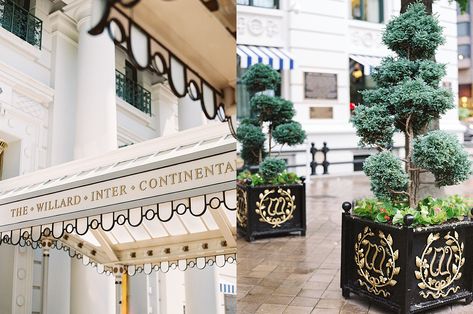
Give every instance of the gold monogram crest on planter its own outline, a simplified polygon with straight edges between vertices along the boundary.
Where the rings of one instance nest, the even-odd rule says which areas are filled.
[[[355,245],[355,262],[358,267],[357,273],[363,278],[357,280],[360,286],[364,286],[368,291],[377,295],[382,294],[385,298],[391,294],[385,289],[390,286],[395,286],[397,282],[394,277],[398,275],[400,271],[400,267],[396,267],[396,262],[399,256],[399,250],[393,251],[393,241],[391,235],[386,235],[380,230],[377,236],[369,227],[365,227],[363,232],[359,233]]]
[[[247,193],[244,189],[238,188],[237,189],[237,220],[238,224],[242,227],[246,227],[247,225],[248,214],[247,199]]]
[[[427,244],[424,249],[420,258],[416,256],[416,265],[419,269],[415,271],[415,276],[419,281],[418,286],[421,290],[420,295],[425,298],[431,296],[435,299],[448,296],[451,292],[455,293],[461,288],[454,285],[454,281],[460,279],[462,275],[460,270],[466,260],[463,256],[464,244],[459,242],[459,238],[458,234],[455,230],[453,237],[449,231],[442,239],[439,233],[429,235],[427,239]]]
[[[293,213],[296,208],[295,201],[295,196],[291,194],[291,190],[287,189],[277,188],[277,194],[275,194],[275,189],[271,190],[267,189],[259,195],[259,202],[256,202],[256,213],[260,215],[259,221],[268,223],[274,228],[283,226],[281,225],[294,217]]]

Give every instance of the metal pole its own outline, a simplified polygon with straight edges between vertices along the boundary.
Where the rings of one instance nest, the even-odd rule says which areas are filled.
[[[116,274],[115,272],[115,276],[116,296],[116,314],[121,314],[122,302],[122,298],[121,300],[122,294],[122,276],[121,272],[117,272]]]
[[[48,286],[49,263],[49,256],[50,256],[49,252],[51,245],[52,247],[52,242],[49,240],[45,240],[47,241],[43,241],[43,253],[42,274],[42,288],[41,286],[42,292],[42,306],[41,313],[43,314],[47,314],[48,312],[47,308]]]

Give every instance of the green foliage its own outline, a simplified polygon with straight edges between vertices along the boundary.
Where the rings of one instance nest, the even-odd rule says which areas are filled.
[[[399,192],[406,191],[408,182],[408,177],[403,168],[400,160],[389,151],[384,151],[366,158],[363,169],[367,176],[369,176],[371,180],[371,189],[376,197],[382,200],[398,200],[403,199],[403,194],[395,193],[393,192],[395,191]]]
[[[305,131],[302,128],[301,124],[295,121],[285,123],[281,124],[276,127],[273,132],[273,136],[276,142],[280,144],[286,144],[290,146],[303,143],[306,137]]]
[[[283,160],[271,157],[267,157],[260,165],[260,167],[259,171],[264,180],[268,182],[274,180],[277,176],[279,173],[283,172],[286,168],[286,162]]]
[[[256,165],[265,160],[261,163],[260,172],[261,177],[266,182],[278,182],[277,177],[284,181],[289,179],[284,177],[278,177],[285,169],[285,162],[274,158],[266,158],[266,155],[270,156],[273,142],[273,138],[277,144],[283,144],[294,145],[303,143],[305,137],[305,133],[302,129],[300,124],[292,120],[295,114],[294,106],[291,101],[261,93],[257,93],[250,100],[251,111],[256,117],[242,120],[240,125],[237,130],[237,138],[242,145],[241,152],[241,156],[247,165]],[[279,74],[269,66],[261,64],[255,64],[245,74],[242,79],[249,91],[255,93],[276,87],[280,82]],[[268,152],[265,152],[264,146],[266,139],[266,134],[262,131],[267,129],[269,140],[267,144]]]
[[[249,123],[252,121],[245,121],[248,123],[241,123],[236,131],[237,139],[242,143],[241,156],[245,163],[251,165],[258,164],[260,159],[260,153],[263,158],[264,150],[264,143],[266,138],[260,127]]]
[[[396,18],[392,19],[386,26],[386,30],[383,35],[383,41],[389,48],[397,53],[400,57],[404,57],[411,60],[416,59],[430,59],[435,56],[436,49],[446,41],[442,35],[442,29],[436,17],[426,14],[425,7],[422,3],[416,3],[410,5],[405,13]]]
[[[470,117],[470,110],[466,108],[459,108],[459,118],[460,120],[464,120]]]
[[[265,135],[259,127],[252,124],[240,124],[236,130],[236,134],[238,139],[244,146],[253,148],[257,148],[262,147],[266,139]]]
[[[457,195],[453,195],[443,199],[436,199],[428,197],[420,201],[415,209],[409,207],[407,203],[394,203],[385,200],[369,199],[363,199],[356,202],[353,212],[355,215],[381,223],[390,223],[396,225],[403,225],[405,216],[409,214],[414,217],[413,226],[424,226],[440,224],[453,220],[461,220],[470,215],[470,208],[465,199]]]
[[[253,93],[266,90],[274,90],[280,83],[280,76],[278,72],[270,67],[263,64],[258,63],[250,67],[247,72],[243,75],[242,80],[243,84],[245,84],[249,92]]]
[[[459,142],[456,136],[442,131],[432,131],[416,139],[414,143],[413,158],[414,164],[419,167],[426,169],[433,173],[435,177],[438,186],[454,185],[459,183],[468,179],[471,173],[471,162],[467,153]]]
[[[251,98],[250,102],[251,110],[257,115],[259,122],[271,122],[276,125],[291,120],[295,114],[295,111],[291,102],[280,98],[261,94],[255,96]]]
[[[392,139],[395,129],[393,125],[394,121],[393,117],[389,112],[385,106],[375,106],[371,107],[363,106],[357,106],[355,109],[354,116],[352,117],[352,121],[356,129],[356,133],[360,138],[359,146],[377,146],[385,148],[392,145]]]
[[[271,185],[282,185],[301,184],[300,178],[299,178],[296,173],[284,170],[280,173],[273,179],[269,181],[267,181],[258,173],[253,174],[249,171],[244,171],[239,174],[237,179],[240,183],[245,184],[247,179],[251,180],[250,186]]]
[[[400,83],[407,78],[413,79],[417,77],[423,80],[427,84],[431,86],[438,86],[442,77],[445,76],[446,72],[445,65],[437,63],[433,60],[425,59],[410,60],[402,57],[385,57],[382,61],[380,66],[376,68],[376,69],[372,76],[378,87],[393,87]]]
[[[363,103],[356,108],[352,120],[360,138],[360,145],[378,147],[382,152],[367,159],[364,167],[365,173],[371,178],[371,188],[376,197],[383,201],[388,200],[397,203],[408,201],[411,208],[417,207],[417,194],[420,172],[429,171],[433,173],[439,186],[457,184],[468,178],[471,173],[471,164],[466,153],[455,138],[442,132],[433,132],[420,137],[430,122],[438,118],[454,106],[452,93],[448,89],[439,86],[441,79],[447,74],[445,65],[436,63],[434,59],[436,50],[445,40],[442,34],[442,29],[436,17],[427,14],[422,3],[408,5],[406,12],[391,20],[387,25],[382,40],[396,55],[384,59],[373,75],[377,88],[362,92]],[[406,150],[405,165],[387,150],[392,143],[392,138],[395,131],[404,131],[407,145]],[[445,220],[441,212],[428,215],[431,223]],[[424,217],[425,212],[418,217]],[[384,219],[378,218],[379,223]]]

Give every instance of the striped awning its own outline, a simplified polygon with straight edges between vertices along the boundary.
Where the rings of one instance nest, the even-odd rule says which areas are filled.
[[[353,60],[363,65],[364,69],[364,74],[367,75],[371,75],[375,67],[377,67],[381,64],[382,58],[383,57],[373,56],[363,55],[351,54],[350,57]]]
[[[237,45],[237,54],[239,58],[239,63],[241,68],[247,68],[257,63],[261,63],[272,66],[275,70],[292,70],[294,67],[294,61],[288,52],[283,49],[279,48],[271,47],[255,46],[247,45]]]

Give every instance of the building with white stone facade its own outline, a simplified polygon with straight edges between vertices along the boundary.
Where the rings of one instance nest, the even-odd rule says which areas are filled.
[[[238,0],[237,36],[239,71],[239,77],[244,72],[246,67],[257,62],[271,63],[274,68],[280,71],[282,77],[281,96],[292,101],[296,109],[296,120],[300,122],[308,134],[306,144],[296,148],[297,153],[286,153],[289,165],[305,165],[296,169],[301,174],[310,175],[310,156],[309,151],[310,143],[314,142],[316,148],[321,149],[324,141],[331,150],[327,155],[328,162],[347,162],[365,158],[371,152],[356,148],[358,140],[350,120],[351,113],[350,104],[359,101],[356,90],[373,87],[370,73],[389,52],[382,44],[381,37],[384,26],[391,17],[400,14],[400,0],[322,0],[318,1],[300,0]],[[433,12],[437,14],[446,37],[446,43],[440,47],[436,57],[437,61],[447,64],[447,75],[441,83],[452,88],[456,104],[458,98],[457,17],[456,2],[447,0],[434,1]],[[458,109],[452,109],[440,120],[440,128],[462,135],[463,128],[458,121]],[[350,163],[329,166],[329,173],[348,173],[361,169]],[[293,69],[281,67],[280,57],[268,53],[268,49],[282,51],[293,60]],[[238,98],[238,113],[240,118],[249,115],[247,98]],[[395,146],[402,146],[402,142],[396,139]],[[317,175],[322,173],[322,166],[318,166]]]
[[[222,122],[209,118],[203,111],[205,105],[185,94],[179,98],[169,85],[170,77],[140,69],[127,52],[127,43],[114,44],[109,35],[119,31],[116,25],[98,35],[90,35],[89,30],[102,18],[104,1],[92,0],[0,0],[0,136],[3,148],[0,178],[6,182],[1,189],[5,190],[24,180],[43,180],[47,182],[75,167],[83,170],[89,163],[101,167],[95,160],[96,155],[105,163],[119,160],[136,151],[149,152],[147,145],[156,145],[155,151],[167,145],[167,136],[179,142],[179,133],[191,129],[184,136],[188,142],[199,139],[199,134],[210,134],[214,125],[223,135]],[[60,250],[47,250],[47,264],[43,255],[45,249],[10,245],[2,243],[0,247],[0,314],[97,314],[130,313],[170,314],[187,313],[196,314],[233,313],[236,266],[228,263],[224,267],[210,266],[200,269],[161,271],[126,277],[128,292],[116,291],[114,275],[98,274],[94,268]],[[220,91],[226,116],[234,114],[235,62],[234,11],[235,4],[230,1],[215,9],[198,0],[178,0],[174,1],[144,0],[133,8],[119,7],[132,17],[182,61],[210,85]],[[231,244],[231,234],[226,233],[225,241],[219,240],[224,247]],[[120,301],[129,305],[117,305],[118,294],[126,297]],[[207,97],[204,84],[198,97]],[[79,252],[84,244],[80,242],[76,248]],[[68,167],[60,165],[73,161]],[[139,146],[141,142],[152,143]]]

